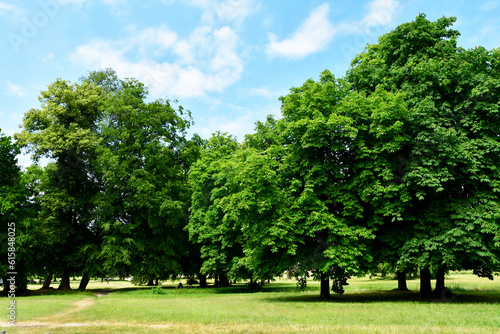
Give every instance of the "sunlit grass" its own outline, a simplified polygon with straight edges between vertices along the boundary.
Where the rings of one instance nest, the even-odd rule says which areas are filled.
[[[20,297],[16,299],[18,307],[18,321],[48,325],[42,328],[38,327],[9,328],[8,333],[210,333],[218,332],[239,333],[471,333],[498,333],[500,326],[500,282],[479,278],[469,274],[454,274],[447,278],[447,286],[456,286],[456,298],[451,304],[438,299],[429,301],[418,298],[418,280],[408,280],[409,292],[394,291],[398,282],[389,278],[355,278],[350,281],[343,296],[334,296],[326,302],[319,299],[319,282],[309,282],[307,290],[303,292],[296,288],[295,281],[277,280],[258,293],[241,293],[247,290],[243,282],[231,288],[176,289],[177,282],[163,283],[165,295],[154,295],[150,287],[134,287],[128,282],[114,282],[106,283],[92,282],[89,286],[91,292],[82,294],[75,292],[65,295],[51,295]],[[92,292],[106,289],[115,291],[106,296],[96,297]],[[73,311],[77,303],[87,302],[86,307]],[[4,309],[7,299],[0,299],[0,307]]]

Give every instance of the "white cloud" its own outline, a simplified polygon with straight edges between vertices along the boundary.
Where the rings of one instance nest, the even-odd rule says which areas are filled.
[[[62,5],[71,4],[81,4],[85,2],[88,2],[88,0],[58,0],[56,1]]]
[[[19,16],[23,14],[25,12],[24,11],[21,7],[7,3],[3,2],[0,2],[0,16],[7,16],[5,15],[12,16]]]
[[[316,52],[323,50],[332,39],[336,33],[334,26],[328,21],[329,5],[325,3],[313,10],[309,16],[295,32],[289,37],[281,41],[273,34],[269,34],[270,41],[267,46],[267,53],[272,56],[277,55],[292,58],[302,58]]]
[[[246,134],[254,133],[256,121],[265,121],[268,115],[272,115],[277,119],[282,118],[281,109],[281,103],[277,100],[270,103],[249,108],[229,103],[225,103],[218,101],[213,101],[214,109],[219,110],[219,116],[206,118],[202,116],[212,115],[212,113],[201,115],[195,118],[201,122],[197,122],[189,129],[188,136],[195,133],[199,134],[202,138],[208,138],[217,131],[226,132],[237,137],[238,141],[242,142]],[[203,124],[201,127],[197,124]]]
[[[361,20],[353,21],[344,21],[334,25],[330,23],[328,19],[329,7],[326,3],[316,8],[297,30],[288,38],[282,41],[278,41],[277,37],[273,34],[269,34],[270,41],[267,45],[267,54],[271,56],[279,56],[291,58],[302,58],[325,49],[337,34],[347,35],[354,34],[374,35],[374,28],[387,25],[394,21],[397,11],[400,6],[398,0],[374,0],[366,5],[366,13]]]
[[[17,10],[18,8],[17,6],[10,4],[2,2],[0,2],[0,14],[4,14],[10,11]]]
[[[206,24],[212,24],[215,22],[220,22],[226,24],[232,24],[241,25],[247,16],[256,11],[259,7],[259,3],[253,0],[220,0],[216,1],[210,0],[186,0],[181,3],[186,4],[202,9],[202,21]],[[174,1],[171,0],[163,0],[163,3],[168,4]]]
[[[188,39],[181,39],[175,33],[163,28],[153,28],[137,31],[133,30],[129,38],[114,42],[103,40],[94,40],[85,45],[79,46],[71,56],[71,60],[75,63],[82,64],[90,69],[112,67],[120,77],[133,77],[148,85],[153,96],[182,97],[204,96],[209,92],[220,92],[238,80],[243,70],[243,64],[237,52],[239,38],[232,29],[226,26],[215,30],[205,27],[200,27],[195,30]],[[140,60],[132,62],[132,58]],[[162,61],[153,60],[162,58]]]
[[[14,95],[18,97],[22,97],[26,96],[24,89],[20,86],[12,83],[12,82],[9,81],[7,85],[7,93],[10,95]]]
[[[362,24],[383,25],[389,24],[393,20],[395,13],[399,6],[399,3],[395,0],[375,0],[368,5],[369,11],[367,15],[362,19]]]

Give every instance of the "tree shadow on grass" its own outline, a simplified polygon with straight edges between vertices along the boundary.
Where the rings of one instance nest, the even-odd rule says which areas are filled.
[[[434,303],[448,303],[469,304],[473,303],[488,304],[500,304],[500,292],[496,291],[490,293],[483,291],[465,291],[441,298],[429,299],[421,298],[418,292],[412,291],[405,292],[394,290],[389,291],[385,290],[381,291],[369,291],[353,293],[346,293],[342,295],[338,295],[332,294],[330,298],[326,300],[319,297],[319,295],[305,294],[298,293],[293,295],[273,296],[265,299],[270,302],[292,302],[308,302],[315,303],[319,302],[344,303],[368,303],[391,302],[411,302]]]

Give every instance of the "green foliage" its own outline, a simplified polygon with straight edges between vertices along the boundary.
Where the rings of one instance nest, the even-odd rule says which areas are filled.
[[[179,105],[176,111],[174,104],[167,100],[145,101],[148,94],[146,87],[134,79],[118,80],[113,72],[92,73],[86,80],[96,82],[109,92],[103,106],[103,115],[98,125],[102,143],[99,148],[95,166],[102,180],[105,191],[99,193],[94,202],[97,207],[103,241],[99,251],[95,256],[104,261],[104,268],[108,270],[125,265],[129,267],[132,275],[148,280],[158,278],[164,279],[182,272],[182,261],[187,255],[187,235],[183,230],[186,223],[187,210],[189,206],[189,190],[187,186],[187,174],[190,163],[196,158],[196,145],[186,141],[185,133],[190,124],[190,114]]]
[[[200,253],[202,262],[201,273],[206,274],[227,274],[239,262],[238,258],[242,256],[242,250],[239,244],[239,233],[224,216],[218,204],[232,191],[226,185],[227,180],[236,172],[231,163],[230,158],[234,152],[239,148],[235,138],[226,134],[216,133],[206,142],[199,160],[192,165],[189,175],[189,181],[192,191],[191,213],[189,223],[186,228],[189,233],[190,240],[201,245]]]
[[[331,274],[332,282],[332,291],[338,294],[338,295],[342,295],[345,291],[344,286],[348,285],[347,280],[351,278],[350,274],[341,269],[334,269],[332,275]]]
[[[442,18],[434,22],[428,21],[422,13],[412,22],[404,24],[379,39],[379,43],[367,47],[364,52],[353,60],[347,78],[353,89],[371,96],[382,88],[402,95],[408,108],[399,139],[392,143],[398,145],[390,155],[399,166],[388,169],[395,175],[392,187],[398,191],[393,195],[392,207],[372,201],[375,212],[381,208],[387,212],[377,238],[383,245],[378,249],[387,249],[383,257],[405,270],[413,266],[438,268],[442,266],[455,269],[468,268],[487,275],[499,270],[499,199],[498,194],[499,174],[497,170],[500,144],[498,138],[500,120],[498,97],[500,87],[499,50],[489,51],[481,47],[469,50],[457,47],[458,32],[449,28],[456,18]],[[398,221],[388,222],[392,215]]]
[[[162,295],[166,294],[166,293],[162,287],[161,286],[157,286],[152,288],[152,293],[156,295]]]
[[[297,281],[296,285],[301,291],[305,291],[307,288],[307,275],[302,276],[298,277],[297,276]]]

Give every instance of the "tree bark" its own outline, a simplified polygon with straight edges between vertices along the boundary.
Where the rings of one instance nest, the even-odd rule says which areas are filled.
[[[58,290],[71,290],[70,282],[70,278],[69,273],[68,273],[65,271],[64,270],[61,276],[61,282],[58,288]]]
[[[155,281],[155,286],[158,286],[159,284],[159,278],[157,277]]]
[[[225,273],[222,273],[218,275],[218,280],[219,286],[223,287],[227,287],[230,286],[230,282],[229,279]]]
[[[438,298],[440,297],[442,292],[445,288],[445,271],[444,267],[441,267],[437,270],[436,275],[436,284],[434,292],[434,296]]]
[[[81,291],[85,291],[88,284],[90,280],[90,276],[86,273],[84,273],[80,282],[78,290],[79,289]]]
[[[429,268],[425,268],[420,270],[420,297],[429,299],[432,298],[431,276]]]
[[[406,280],[406,273],[403,271],[397,271],[398,286],[398,290],[401,291],[408,291]]]
[[[154,286],[154,280],[152,279],[150,279],[147,284],[147,286]]]
[[[329,278],[327,274],[321,273],[320,282],[320,298],[325,299],[329,299],[330,297]]]
[[[49,272],[46,277],[42,287],[42,289],[48,289],[50,288],[51,280],[52,282],[53,271],[49,271]]]
[[[199,276],[199,284],[200,288],[206,288],[208,286],[207,283],[207,279],[206,275],[200,273]]]

